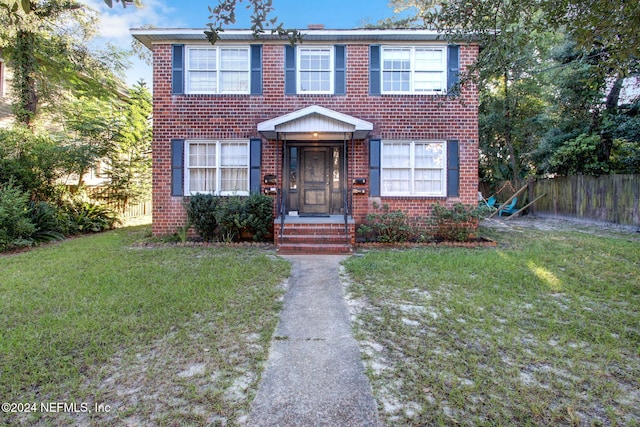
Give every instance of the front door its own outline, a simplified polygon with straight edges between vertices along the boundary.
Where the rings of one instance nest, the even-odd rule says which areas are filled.
[[[300,167],[301,175],[299,195],[300,199],[300,210],[302,214],[328,214],[330,211],[330,190],[332,163],[331,162],[331,156],[332,150],[328,147],[301,147],[300,160]]]

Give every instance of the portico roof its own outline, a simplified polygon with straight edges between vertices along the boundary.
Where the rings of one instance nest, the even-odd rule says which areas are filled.
[[[372,123],[323,107],[316,105],[292,112],[258,124],[257,128],[267,139],[276,139],[278,134],[282,134],[288,139],[313,140],[342,139],[345,134],[353,134],[353,139],[364,139],[373,129]]]

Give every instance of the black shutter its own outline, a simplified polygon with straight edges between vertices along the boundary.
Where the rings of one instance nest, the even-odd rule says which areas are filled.
[[[184,68],[184,52],[184,45],[172,45],[172,94],[184,94],[184,79],[185,75]]]
[[[262,45],[251,45],[251,75],[250,77],[251,81],[250,85],[251,89],[251,95],[262,95],[263,88],[262,83]]]
[[[381,95],[381,49],[380,45],[370,45],[370,52],[369,77],[370,95]]]
[[[297,91],[296,80],[296,67],[295,46],[286,45],[285,48],[285,94],[290,95],[295,95]]]
[[[183,181],[184,177],[184,140],[180,139],[173,139],[171,142],[171,196],[184,196],[184,191]]]
[[[334,65],[335,69],[334,84],[334,94],[339,95],[346,95],[346,45],[334,45],[335,56],[335,60]]]
[[[250,168],[250,193],[259,193],[261,190],[261,156],[262,140],[257,138],[250,140],[250,158],[249,162]]]
[[[381,193],[381,169],[381,139],[371,139],[369,143],[370,174],[369,179],[370,184],[369,191],[370,196],[375,197],[379,197]]]
[[[459,142],[456,140],[451,140],[447,142],[447,197],[459,197],[459,174],[460,170],[459,159]]]
[[[448,48],[447,78],[447,94],[452,95],[457,95],[459,92],[458,84],[459,82],[459,64],[460,60],[459,55],[460,45],[449,45]]]

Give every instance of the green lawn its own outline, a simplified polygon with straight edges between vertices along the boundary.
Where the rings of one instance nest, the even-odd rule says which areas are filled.
[[[574,232],[544,231],[513,227],[507,231],[481,229],[481,234],[496,239],[501,245],[491,249],[448,249],[430,248],[401,251],[371,251],[360,257],[352,257],[345,264],[352,281],[348,291],[357,337],[361,343],[366,366],[383,419],[389,425],[628,425],[640,425],[640,241],[634,234],[603,237]]]
[[[637,236],[597,237],[586,233],[540,231],[515,227],[508,231],[482,230],[482,234],[499,240],[498,249],[416,249],[401,251],[374,251],[347,260],[345,266],[352,279],[348,294],[355,319],[354,324],[383,421],[390,425],[640,425],[640,243]],[[37,403],[37,413],[0,413],[0,424],[85,425],[209,425],[242,423],[256,389],[281,306],[282,282],[289,272],[289,264],[263,250],[173,246],[153,248],[131,246],[145,237],[148,228],[135,227],[71,240],[0,259],[0,394],[3,402]],[[77,405],[78,412],[43,413],[40,405],[54,402]],[[110,412],[95,412],[95,403],[108,406]]]
[[[172,425],[180,421],[198,425],[239,419],[247,412],[250,399],[255,390],[281,305],[282,282],[289,274],[289,264],[260,249],[184,248],[180,247],[142,248],[130,245],[146,236],[147,227],[134,227],[66,241],[19,254],[0,257],[0,393],[3,402],[38,404],[36,414],[0,413],[0,425],[38,420],[51,425],[85,424],[120,425],[127,422],[160,425]],[[47,402],[86,403],[92,409],[96,403],[110,406],[110,413],[84,411],[43,414],[40,405]]]

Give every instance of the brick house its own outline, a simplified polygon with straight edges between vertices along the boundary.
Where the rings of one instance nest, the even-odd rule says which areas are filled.
[[[355,240],[355,230],[375,204],[405,211],[410,215],[427,215],[434,204],[477,204],[478,172],[478,90],[471,83],[457,90],[458,72],[474,62],[479,46],[446,42],[433,31],[382,29],[335,30],[309,29],[302,43],[292,46],[287,40],[267,35],[255,40],[249,30],[226,30],[215,46],[208,43],[201,29],[133,29],[132,35],[153,51],[154,125],[153,156],[153,235],[171,234],[186,221],[182,200],[197,191],[222,195],[261,192],[273,195],[275,215],[274,238],[281,251],[300,252],[325,242],[327,251],[348,251]]]

